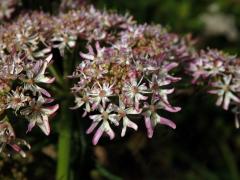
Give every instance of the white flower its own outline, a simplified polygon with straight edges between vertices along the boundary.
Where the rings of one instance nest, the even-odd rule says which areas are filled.
[[[91,100],[94,102],[93,109],[94,109],[99,106],[99,105],[102,101],[102,104],[104,108],[106,107],[106,103],[109,102],[109,98],[107,98],[113,94],[112,89],[112,88],[114,84],[110,85],[107,83],[103,83],[102,87],[99,82],[97,82],[98,86],[99,87],[94,87],[91,91],[89,95],[91,96]]]
[[[2,120],[4,121],[0,121],[0,153],[8,149],[4,147],[6,147],[8,144],[15,152],[19,153],[22,157],[26,157],[26,155],[24,151],[22,150],[21,146],[23,145],[27,147],[29,149],[31,148],[29,144],[24,140],[16,138],[15,133],[11,125],[8,121]]]
[[[49,84],[53,82],[56,79],[54,78],[50,78],[46,76],[45,77],[45,72],[49,62],[50,60],[48,59],[49,61],[45,60],[46,61],[37,61],[35,65],[32,70],[27,71],[27,80],[22,80],[25,82],[24,87],[24,89],[28,89],[35,93],[37,92],[37,91],[42,93],[43,94],[48,97],[52,97],[51,96],[46,90],[42,88],[35,84],[38,83],[45,83]]]
[[[83,115],[82,116],[84,117],[88,114],[86,113],[92,112],[90,111],[95,109],[91,109],[91,102],[90,102],[91,100],[88,93],[86,92],[85,92],[82,97],[76,96],[75,95],[75,100],[76,106],[75,106],[70,109],[76,109],[82,107],[85,103],[85,109],[84,109],[85,111]]]
[[[206,70],[206,66],[205,68],[207,61],[208,63],[208,59],[206,58],[200,57],[202,58],[199,58],[194,61],[189,63],[189,67],[188,68],[189,70],[192,74],[193,78],[192,83],[196,83],[198,79],[202,77],[205,78],[208,76],[208,72]]]
[[[25,106],[25,104],[29,99],[30,98],[26,96],[22,93],[24,92],[19,92],[18,88],[16,91],[13,91],[12,89],[11,94],[10,92],[7,96],[7,108],[11,108],[15,110],[16,111],[18,111],[21,107]]]
[[[50,133],[49,119],[49,116],[53,114],[58,110],[59,106],[58,104],[52,106],[44,107],[43,106],[46,102],[46,100],[41,96],[39,96],[37,100],[32,100],[29,107],[25,108],[26,109],[21,110],[21,114],[25,116],[29,121],[28,129],[27,132],[31,131],[32,129],[35,125],[39,126],[42,131],[47,135],[51,134]]]
[[[143,77],[142,77],[140,81],[137,84],[137,80],[135,78],[131,78],[130,81],[125,83],[123,88],[123,92],[124,90],[126,96],[132,101],[134,102],[136,110],[139,110],[140,102],[140,100],[146,100],[148,97],[141,94],[148,93],[150,93],[149,92],[145,83],[141,84]]]
[[[167,63],[163,65],[162,65],[161,69],[160,67],[157,74],[153,74],[153,78],[155,78],[159,86],[169,85],[170,83],[179,81],[180,80],[182,79],[180,77],[176,77],[172,76],[169,74],[168,73],[169,71],[178,66],[178,63],[172,62],[174,63]]]
[[[92,47],[90,46],[88,46],[88,52],[89,50],[88,54],[80,52],[80,56],[86,60],[96,61],[96,63],[103,60],[102,57],[103,59],[103,53],[104,55],[105,48],[101,48],[99,42],[96,42],[95,46],[96,48],[97,53],[95,56],[95,54]]]
[[[115,114],[111,114],[111,113],[113,110],[113,105],[111,104],[110,103],[106,109],[103,108],[103,106],[99,105],[99,110],[100,114],[93,115],[89,116],[93,121],[90,127],[88,128],[87,133],[88,134],[92,133],[95,128],[97,127],[100,122],[102,122],[100,126],[95,133],[92,141],[95,146],[98,142],[101,136],[105,133],[109,136],[111,140],[115,137],[115,134],[111,128],[109,122],[117,126],[119,125],[118,118],[119,117]]]
[[[232,80],[232,76],[230,74],[229,76],[225,76],[223,77],[223,81],[220,80],[211,84],[215,88],[217,88],[217,90],[210,90],[209,93],[213,94],[217,94],[218,96],[218,98],[216,104],[218,106],[223,105],[223,108],[226,110],[228,110],[229,105],[231,101],[231,100],[235,102],[240,103],[240,98],[235,95],[232,93],[236,91],[238,85],[234,84],[231,84]]]
[[[225,69],[223,61],[222,61],[214,60],[216,61],[212,61],[207,64],[206,65],[205,69],[207,69],[209,75],[213,76],[213,77],[217,75],[217,74],[224,73],[225,71]]]
[[[68,34],[66,32],[63,32],[55,34],[54,33],[54,37],[50,40],[54,43],[53,47],[56,48],[58,48],[59,49],[62,56],[64,56],[65,50],[65,48],[71,48],[75,47],[77,38],[78,37],[74,35]]]
[[[168,110],[165,105],[165,104],[158,100],[152,98],[151,103],[152,104],[149,104],[145,103],[144,108],[145,111],[143,112],[145,123],[146,129],[147,127],[148,136],[150,139],[153,135],[153,132],[154,128],[157,124],[161,124],[166,125],[174,129],[176,128],[176,127],[175,123],[170,120],[165,118],[158,115],[157,110],[162,109]],[[180,108],[175,108],[175,111],[171,111],[170,109],[170,112],[176,112],[180,110]]]
[[[119,101],[119,106],[116,106],[116,112],[118,112],[119,121],[121,118],[123,121],[123,126],[121,134],[122,137],[125,136],[127,127],[129,127],[135,130],[139,129],[138,128],[137,124],[136,124],[129,119],[127,115],[135,114],[139,114],[141,112],[136,111],[133,107],[126,108],[125,104],[124,103],[120,98]]]

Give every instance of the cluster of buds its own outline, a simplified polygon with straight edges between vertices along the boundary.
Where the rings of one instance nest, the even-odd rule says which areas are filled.
[[[236,116],[235,121],[236,126],[238,129],[239,125],[238,119],[240,104],[240,75],[239,71],[240,67],[239,60],[236,56],[229,55],[217,50],[210,49],[206,51],[201,51],[193,60],[189,62],[187,69],[188,74],[189,72],[193,77],[192,83],[205,83],[209,89],[208,93],[213,94],[218,96],[216,103],[217,106],[222,106],[224,110],[228,110],[230,105],[233,105],[233,109],[232,109]]]

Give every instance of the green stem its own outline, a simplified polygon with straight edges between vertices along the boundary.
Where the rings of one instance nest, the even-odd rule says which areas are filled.
[[[51,65],[49,68],[50,71],[52,75],[56,78],[56,82],[60,85],[63,85],[64,83],[64,81],[59,74],[55,68]]]
[[[71,113],[69,110],[68,102],[67,100],[63,100],[63,102],[61,106],[61,115],[59,131],[58,153],[57,168],[57,175],[56,179],[59,180],[68,180],[70,176],[70,165],[71,145],[71,128],[72,124],[71,120]]]
[[[236,162],[235,158],[229,147],[227,143],[221,143],[220,145],[220,149],[222,153],[222,156],[225,161],[227,167],[229,171],[229,178],[233,180],[238,180],[240,176],[239,175],[238,170],[238,166]]]

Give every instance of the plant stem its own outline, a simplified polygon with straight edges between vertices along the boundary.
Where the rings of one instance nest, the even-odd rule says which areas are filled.
[[[71,129],[72,123],[71,112],[69,111],[68,100],[63,100],[61,107],[61,115],[59,131],[58,153],[57,168],[57,175],[56,179],[59,180],[68,180],[70,175],[70,165],[71,145]]]
[[[238,180],[240,176],[239,175],[238,170],[238,166],[234,156],[229,147],[227,144],[228,143],[221,143],[220,145],[220,149],[222,153],[222,157],[225,161],[227,167],[229,171],[229,178],[233,180]]]
[[[62,78],[54,67],[51,65],[49,68],[50,71],[52,75],[56,78],[56,82],[60,85],[63,85],[64,83],[63,79]]]

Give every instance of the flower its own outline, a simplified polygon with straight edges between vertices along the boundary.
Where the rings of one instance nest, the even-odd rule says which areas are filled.
[[[154,98],[151,99],[151,104],[145,103],[144,105],[144,109],[143,113],[145,122],[146,129],[147,127],[148,136],[150,139],[153,135],[153,131],[154,127],[158,124],[161,124],[166,125],[174,129],[176,128],[176,127],[175,123],[170,120],[160,116],[157,112],[157,110],[162,109],[164,109],[171,112],[177,112],[181,109],[177,107],[175,108],[170,108],[166,107],[166,104],[165,104],[159,100]]]
[[[211,84],[213,88],[218,88],[215,90],[210,90],[209,93],[213,94],[217,94],[218,96],[218,98],[216,104],[218,106],[223,105],[223,108],[226,110],[228,110],[229,105],[232,99],[233,102],[240,103],[240,98],[233,94],[235,93],[238,85],[234,84],[230,84],[232,83],[232,77],[231,75],[227,76],[228,75],[224,76],[222,80],[217,80],[219,81],[214,82]]]
[[[0,57],[0,70],[1,68],[0,75],[0,79],[4,79],[10,82],[10,81],[15,80],[19,77],[19,75],[24,69],[23,59],[22,59],[20,54],[18,54],[15,52],[11,53],[13,54],[7,55],[3,55],[3,57]]]
[[[107,102],[109,102],[109,98],[108,97],[112,95],[113,91],[112,93],[112,88],[114,84],[110,85],[107,83],[105,83],[101,86],[99,82],[97,82],[98,87],[96,86],[93,87],[89,95],[92,97],[90,97],[93,102],[94,102],[93,107],[94,110],[101,102],[103,106],[105,108]]]
[[[2,152],[6,149],[6,145],[9,145],[15,152],[19,153],[22,157],[26,157],[26,155],[25,153],[20,146],[23,145],[29,148],[27,149],[30,149],[31,148],[29,144],[25,141],[21,139],[16,138],[14,131],[10,123],[4,120],[2,121],[0,121],[0,152]]]
[[[189,70],[191,74],[192,73],[193,78],[192,83],[196,83],[197,80],[201,77],[205,79],[209,77],[214,77],[218,75],[223,74],[225,73],[226,69],[225,67],[227,62],[228,62],[227,57],[224,57],[224,55],[222,53],[215,50],[208,50],[207,52],[203,51],[201,51],[199,56],[195,57],[194,60],[189,63],[188,72]]]
[[[109,136],[111,140],[115,137],[115,134],[110,126],[109,122],[115,125],[116,126],[120,125],[119,124],[118,116],[116,114],[112,114],[113,109],[113,105],[111,104],[110,103],[106,109],[105,110],[103,106],[99,105],[98,107],[100,114],[97,114],[89,116],[93,121],[93,122],[89,128],[88,127],[87,134],[88,134],[92,133],[95,128],[97,127],[100,122],[102,122],[100,126],[95,133],[92,141],[94,145],[96,145],[103,134],[104,133],[105,133]]]
[[[66,32],[59,32],[55,34],[54,34],[52,39],[51,40],[53,44],[53,45],[54,48],[58,48],[59,49],[62,56],[64,56],[65,52],[65,48],[69,48],[68,49],[75,47],[76,43],[77,37],[76,35],[70,34]]]
[[[77,96],[76,94],[75,99],[76,106],[75,106],[70,109],[76,109],[82,107],[85,103],[85,109],[84,109],[85,111],[83,115],[81,116],[85,117],[87,114],[87,113],[91,112],[91,97],[90,99],[89,94],[86,90],[82,96],[82,97]]]
[[[171,84],[172,82],[176,82],[182,79],[178,77],[175,77],[169,74],[168,72],[174,68],[178,66],[178,63],[172,62],[171,63],[167,62],[163,64],[162,65],[160,69],[158,66],[158,72],[155,74],[153,74],[153,78],[155,78],[159,86],[162,86]]]
[[[137,111],[132,107],[130,107],[126,108],[126,106],[124,102],[119,98],[119,106],[115,106],[116,109],[115,110],[118,114],[119,120],[123,119],[123,126],[121,134],[122,137],[125,136],[127,128],[128,127],[129,127],[135,130],[135,132],[138,128],[137,124],[136,124],[132,121],[129,119],[128,115],[134,115],[139,114],[141,113]]]
[[[204,66],[205,66],[204,60],[205,61],[207,60],[203,58],[199,58],[198,60],[190,63],[189,66],[189,71],[193,72],[192,77],[193,75],[193,78],[192,83],[196,83],[197,80],[201,77],[205,78],[209,75],[208,74]]]
[[[91,46],[87,46],[88,54],[80,53],[81,63],[78,65],[71,78],[76,78],[77,82],[72,89],[72,93],[77,97],[81,97],[75,99],[76,107],[81,107],[84,105],[83,98],[88,91],[89,114],[98,111],[100,106],[105,109],[107,105],[112,104],[115,113],[119,121],[123,123],[121,135],[123,137],[126,133],[126,129],[129,127],[135,130],[139,127],[137,125],[134,121],[134,116],[143,117],[144,115],[144,106],[148,101],[149,97],[154,97],[161,101],[161,108],[171,112],[177,112],[180,108],[171,106],[168,99],[168,95],[174,92],[174,89],[166,89],[166,85],[170,86],[172,83],[181,79],[170,75],[169,72],[179,64],[175,62],[169,62],[165,60],[165,54],[158,58],[154,56],[150,58],[148,56],[143,57],[133,54],[133,49],[126,44],[122,44],[119,42],[109,47],[101,47],[97,42],[95,49]],[[101,123],[103,124],[99,130],[95,135],[94,142],[98,141],[103,133],[105,128],[109,129],[110,128],[109,124]],[[90,117],[96,118],[95,121],[89,129],[88,133],[98,126],[98,123],[103,120],[100,117],[101,113],[97,116],[91,115]],[[109,136],[113,137],[111,129]]]
[[[92,47],[90,46],[88,46],[88,52],[89,50],[88,54],[87,54],[80,52],[80,56],[85,59],[88,60],[94,61],[98,62],[96,61],[101,61],[103,57],[103,54],[105,50],[105,48],[101,48],[99,42],[96,42],[95,46],[96,48],[97,53],[95,56],[95,54]]]
[[[10,92],[7,96],[7,108],[11,108],[15,110],[16,111],[18,111],[20,108],[25,106],[27,101],[29,100],[29,97],[24,95],[23,91],[22,91],[18,89],[15,91],[12,90],[11,93]]]
[[[149,93],[149,91],[146,86],[145,83],[141,84],[141,83],[143,79],[143,76],[137,84],[137,80],[135,78],[131,78],[130,81],[125,83],[123,89],[124,92],[127,97],[134,102],[136,111],[137,110],[139,110],[140,102],[140,100],[146,100],[148,97],[141,94]]]
[[[44,134],[48,135],[50,134],[49,117],[49,116],[53,114],[58,110],[59,106],[58,104],[51,106],[44,106],[47,101],[46,99],[45,99],[40,95],[37,100],[34,100],[34,99],[30,102],[29,107],[27,107],[22,110],[21,109],[21,114],[25,116],[28,119],[29,123],[28,127],[27,132],[31,131],[34,126],[36,125],[40,127]]]
[[[23,80],[25,83],[24,89],[29,90],[30,90],[36,94],[37,92],[41,92],[43,94],[48,97],[52,97],[51,96],[47,91],[36,84],[37,83],[45,83],[49,84],[53,82],[55,80],[54,76],[53,78],[46,77],[45,74],[46,69],[48,64],[50,60],[50,59],[45,60],[47,61],[37,61],[32,70],[28,70],[27,73],[27,79],[23,79]]]

